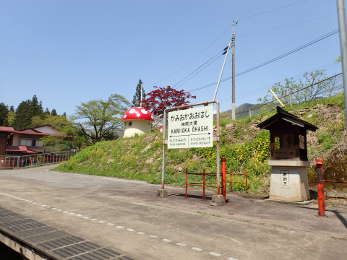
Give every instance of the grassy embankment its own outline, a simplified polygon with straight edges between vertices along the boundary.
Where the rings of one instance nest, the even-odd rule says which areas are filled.
[[[101,142],[84,149],[69,160],[56,168],[61,171],[117,177],[131,179],[143,180],[152,183],[160,183],[161,151],[162,142],[161,133],[156,131],[145,135],[132,138]],[[268,189],[268,175],[270,169],[266,162],[269,156],[269,133],[256,128],[257,124],[275,112],[271,112],[249,118],[232,121],[227,114],[222,114],[221,120],[222,130],[222,146],[221,153],[223,157],[227,158],[228,170],[239,172],[248,172],[250,179],[249,191],[255,193],[266,193]],[[345,171],[347,166],[346,132],[343,131],[343,115],[342,111],[343,95],[313,101],[287,108],[287,110],[318,126],[319,130],[314,133],[310,133],[308,137],[309,147],[309,158],[322,157],[327,158],[328,169],[333,170]],[[209,148],[199,149],[183,149],[169,150],[168,155],[167,174],[166,183],[181,185],[185,182],[183,171],[186,167],[191,171],[201,171],[205,169],[209,172],[215,171],[215,165],[216,157],[214,148]],[[245,184],[235,184],[234,189],[239,190],[246,190]],[[338,164],[336,158],[340,158]],[[311,171],[311,180],[313,173]]]

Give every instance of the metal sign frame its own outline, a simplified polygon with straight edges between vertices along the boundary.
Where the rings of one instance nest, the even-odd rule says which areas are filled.
[[[161,182],[161,189],[164,190],[165,186],[165,173],[166,165],[167,143],[167,139],[168,135],[167,133],[168,117],[167,119],[168,112],[180,110],[194,107],[199,106],[206,106],[210,104],[214,104],[216,109],[216,129],[215,136],[213,133],[213,141],[216,142],[216,170],[217,188],[217,192],[219,195],[220,191],[220,135],[221,137],[220,128],[220,105],[219,101],[213,100],[215,101],[210,101],[192,104],[180,106],[169,108],[164,110],[163,121],[163,134],[162,155],[162,159]],[[184,149],[190,149],[188,148],[181,148]]]

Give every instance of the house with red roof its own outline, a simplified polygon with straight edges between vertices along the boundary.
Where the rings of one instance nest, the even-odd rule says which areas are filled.
[[[35,154],[44,152],[44,147],[41,141],[41,137],[52,136],[61,136],[58,131],[51,126],[46,125],[35,128],[30,128],[19,131],[14,129],[13,127],[0,126],[0,155],[9,154],[18,155],[22,155]]]

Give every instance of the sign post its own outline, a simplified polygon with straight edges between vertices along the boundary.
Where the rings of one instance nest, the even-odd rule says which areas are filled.
[[[190,148],[213,147],[213,143],[216,142],[216,168],[217,190],[219,195],[220,189],[220,115],[219,101],[209,101],[200,103],[185,105],[167,109],[164,111],[163,124],[163,147],[161,181],[161,188],[158,194],[162,197],[167,197],[167,192],[165,189],[165,178],[166,156],[166,149],[180,149],[184,148],[188,149]],[[214,128],[214,120],[216,118],[216,125]],[[216,117],[214,115],[214,109],[216,112]]]

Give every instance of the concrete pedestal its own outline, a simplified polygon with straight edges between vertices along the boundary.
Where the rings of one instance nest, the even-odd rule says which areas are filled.
[[[157,193],[159,197],[163,198],[168,197],[168,191],[165,189],[159,189]]]
[[[211,204],[213,206],[221,206],[225,204],[226,203],[224,199],[223,195],[212,195],[212,199]]]
[[[269,196],[271,200],[287,201],[291,202],[300,201],[304,201],[309,199],[309,188],[308,183],[307,168],[310,164],[306,161],[284,160],[270,160],[268,164],[272,166],[272,170],[270,184],[270,192]]]

